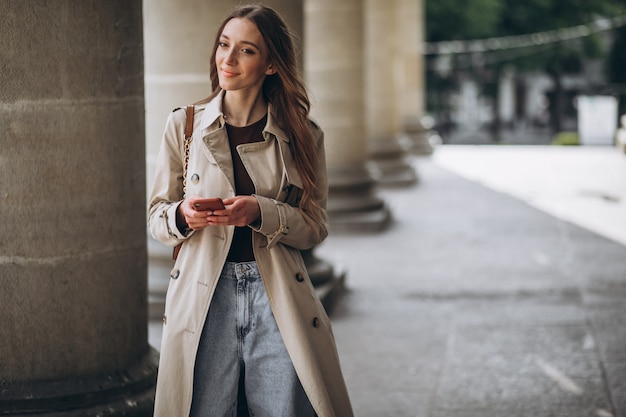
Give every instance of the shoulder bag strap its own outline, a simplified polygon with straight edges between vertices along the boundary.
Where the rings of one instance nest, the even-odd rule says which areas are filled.
[[[183,199],[186,195],[186,182],[188,166],[190,146],[192,140],[194,119],[195,107],[194,105],[188,105],[186,108],[186,120],[185,131],[184,148],[185,154],[184,158],[183,181]]]
[[[184,150],[185,154],[184,157],[182,186],[183,184],[183,199],[186,195],[186,182],[188,166],[190,146],[192,140],[194,119],[195,106],[189,104],[186,108],[186,123],[185,127]],[[182,246],[182,241],[174,248],[173,253],[173,259],[176,260],[178,256],[180,250]]]

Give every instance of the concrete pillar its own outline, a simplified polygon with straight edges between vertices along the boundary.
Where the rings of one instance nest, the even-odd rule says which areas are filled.
[[[142,6],[140,0],[82,1],[7,0],[0,2],[0,63],[3,82],[0,92],[0,201],[0,318],[0,415],[4,415],[125,416],[152,416],[157,356],[147,343],[145,208],[144,118],[142,28]]]
[[[147,171],[148,185],[152,184],[156,159],[161,141],[166,117],[174,108],[195,102],[209,95],[211,91],[209,70],[211,49],[219,26],[223,20],[240,2],[236,0],[190,0],[167,2],[144,0],[144,22],[146,114]],[[171,249],[148,237],[149,265],[149,295],[150,317],[162,317],[166,292],[169,280],[169,272],[173,265]],[[312,250],[305,253],[305,258],[313,283],[318,282],[321,299],[330,294],[335,294],[343,280],[335,276],[332,266],[315,257]],[[264,4],[275,9],[285,20],[289,28],[295,34],[296,50],[302,51],[302,35],[303,19],[302,0],[265,0]]]
[[[305,0],[305,74],[309,88],[312,93],[313,115],[325,131],[330,191],[328,209],[331,226],[335,229],[362,230],[382,230],[388,225],[390,218],[389,211],[383,200],[374,194],[375,183],[366,166],[369,156],[365,134],[363,30],[363,0]]]
[[[407,151],[401,144],[399,139],[402,131],[402,112],[398,111],[399,95],[404,89],[402,73],[402,58],[406,45],[398,41],[398,0],[381,1],[377,0],[365,0],[365,81],[366,134],[371,153],[370,171],[380,185],[398,186],[411,185],[417,183],[417,175],[408,158]]]
[[[403,129],[406,135],[407,143],[413,152],[420,155],[427,155],[432,154],[433,148],[428,139],[430,126],[425,125],[424,120],[425,93],[424,82],[425,73],[424,68],[424,60],[422,52],[422,46],[424,42],[425,25],[424,14],[424,0],[397,0],[399,5],[397,9],[398,15],[398,44],[405,46],[402,50],[404,52],[399,76],[402,81],[402,88],[400,93],[399,110],[402,115]]]

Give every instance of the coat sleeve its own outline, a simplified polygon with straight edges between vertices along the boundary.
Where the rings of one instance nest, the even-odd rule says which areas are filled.
[[[168,116],[164,133],[157,160],[154,181],[149,198],[148,209],[148,227],[153,238],[169,246],[175,246],[193,234],[178,230],[176,223],[176,211],[178,206],[183,198],[183,189],[182,184],[184,156],[184,125],[186,116],[184,110],[177,109]]]
[[[259,203],[261,211],[261,221],[259,225],[250,226],[256,231],[266,236],[268,240],[268,248],[270,249],[279,242],[292,247],[303,250],[308,249],[322,242],[328,236],[328,230],[325,213],[328,191],[328,184],[325,155],[323,131],[312,123],[314,136],[317,143],[318,164],[316,169],[317,179],[317,185],[314,197],[317,202],[324,211],[324,220],[314,225],[309,224],[313,222],[306,212],[302,212],[299,208],[288,203],[267,197],[255,195]]]

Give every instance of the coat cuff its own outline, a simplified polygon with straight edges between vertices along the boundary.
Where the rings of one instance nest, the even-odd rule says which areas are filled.
[[[253,195],[259,203],[261,214],[261,220],[260,225],[256,224],[251,224],[250,227],[254,230],[266,236],[268,240],[268,248],[272,248],[282,236],[287,234],[289,230],[287,220],[284,204],[268,197]]]
[[[164,215],[167,226],[167,230],[170,237],[178,240],[182,240],[190,236],[192,231],[188,229],[182,231],[178,229],[176,218],[177,209],[182,202],[176,204],[171,204],[165,211]]]

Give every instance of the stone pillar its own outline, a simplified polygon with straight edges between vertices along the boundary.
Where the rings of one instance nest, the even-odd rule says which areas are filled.
[[[157,2],[144,0],[144,19],[146,114],[147,171],[148,187],[152,184],[156,159],[161,141],[166,117],[174,108],[195,102],[209,95],[211,91],[209,70],[211,49],[219,26],[223,19],[241,2],[233,0],[188,0],[173,2]],[[148,237],[149,265],[149,294],[150,318],[160,318],[163,313],[165,297],[169,279],[169,272],[173,265],[171,249]],[[312,279],[319,291],[324,302],[326,295],[335,294],[340,280],[335,276],[332,266],[314,256],[312,251],[305,251],[305,260]],[[264,4],[277,10],[295,36],[297,51],[302,51],[302,33],[303,19],[302,0],[266,0]]]
[[[140,0],[82,1],[9,0],[0,2],[0,66],[4,82],[0,92],[0,200],[0,318],[0,415],[127,416],[152,416],[157,357],[147,342],[143,62],[142,39],[142,6]]]
[[[402,121],[407,143],[413,152],[420,155],[427,155],[432,154],[433,148],[428,139],[430,127],[424,123],[424,111],[425,95],[424,80],[425,75],[422,48],[425,39],[424,0],[398,0],[398,44],[406,46],[402,50],[404,54],[399,75],[402,80],[402,88],[400,94],[399,109],[403,116]]]
[[[305,34],[304,38],[305,72],[307,82],[312,95],[313,115],[325,132],[330,191],[328,205],[329,218],[333,229],[364,230],[378,231],[383,229],[389,224],[390,214],[383,200],[374,194],[375,183],[366,166],[369,156],[365,133],[365,123],[363,53],[363,0],[305,0]]]
[[[407,151],[400,143],[399,136],[402,130],[402,112],[398,111],[399,95],[404,90],[403,78],[398,75],[402,73],[402,59],[406,44],[398,42],[397,0],[390,0],[383,2],[376,0],[365,0],[365,81],[366,134],[371,153],[370,169],[377,182],[382,185],[398,186],[411,185],[417,183],[417,175],[408,158]]]

